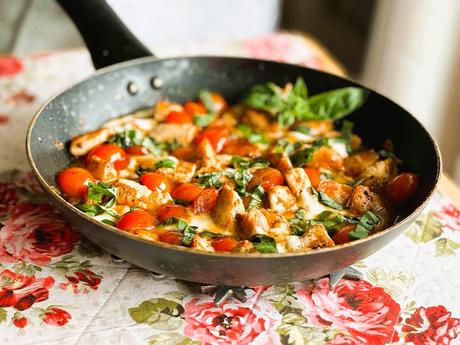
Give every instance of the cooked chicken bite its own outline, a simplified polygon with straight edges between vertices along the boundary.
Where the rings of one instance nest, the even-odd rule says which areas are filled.
[[[357,176],[370,166],[371,166],[377,162],[379,157],[377,153],[373,150],[368,150],[358,153],[354,154],[344,159],[344,167],[346,173],[352,176]]]
[[[368,186],[372,188],[379,188],[388,183],[391,179],[395,177],[397,173],[396,164],[395,160],[392,158],[388,158],[384,160],[376,162],[376,163],[368,167],[359,175],[359,179],[363,180],[363,184]]]
[[[243,215],[240,216],[239,223],[240,227],[239,228],[243,236],[248,237],[258,234],[267,234],[266,232],[268,231],[270,226],[264,214],[258,208],[253,208]]]
[[[137,207],[145,209],[155,209],[161,205],[168,203],[172,200],[169,193],[163,193],[155,191],[152,191],[148,188],[134,181],[126,179],[120,179],[113,184],[117,189],[117,203],[122,205],[126,205],[132,207]]]
[[[114,167],[113,163],[104,160],[98,157],[93,155],[90,160],[87,166],[87,170],[93,175],[93,177],[101,181],[107,182],[116,179],[118,175],[117,171]]]
[[[211,214],[212,217],[216,225],[228,230],[234,231],[236,227],[236,219],[237,215],[245,212],[243,202],[238,193],[233,190],[228,186],[224,186],[220,191],[217,198],[216,205]]]
[[[198,250],[210,252],[214,252],[215,251],[213,247],[209,241],[197,234],[197,235],[194,236],[192,240],[191,248]]]
[[[284,186],[273,186],[268,193],[268,197],[270,208],[282,213],[290,212],[294,212],[297,208],[296,199],[288,187]]]
[[[156,121],[164,121],[166,117],[170,112],[174,111],[178,112],[182,112],[183,108],[180,104],[172,102],[165,100],[161,100],[156,103],[156,104],[154,112],[154,117]]]
[[[175,140],[183,145],[189,145],[194,139],[198,132],[198,127],[192,124],[182,124],[164,123],[160,123],[154,130],[150,132],[150,136],[152,136],[156,140],[160,142],[171,142]]]
[[[297,252],[306,251],[317,248],[327,247],[331,247],[335,245],[333,241],[329,236],[325,227],[321,224],[317,224],[310,227],[306,231],[301,237],[293,235],[287,237],[287,247],[289,251]]]
[[[165,176],[170,182],[175,183],[186,183],[191,181],[195,173],[196,169],[196,164],[180,160],[177,164],[175,169],[165,167],[157,169],[156,172],[161,174]]]
[[[70,144],[70,153],[77,157],[82,156],[88,153],[92,149],[108,140],[114,133],[114,131],[110,129],[106,128],[102,128],[73,138]]]
[[[320,213],[325,209],[311,193],[311,183],[308,176],[303,168],[293,168],[284,173],[285,178],[289,187],[293,193],[297,200],[299,206],[307,210],[310,214],[315,215]]]

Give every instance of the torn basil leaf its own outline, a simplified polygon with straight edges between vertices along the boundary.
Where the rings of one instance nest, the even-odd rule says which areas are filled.
[[[262,204],[262,199],[265,194],[265,190],[259,185],[250,193],[250,197],[251,197],[250,201],[248,205],[248,210],[252,209],[253,208],[260,208]]]
[[[175,169],[177,165],[177,161],[172,159],[167,158],[158,161],[155,163],[154,168],[157,169],[165,167],[166,168],[170,168]]]
[[[337,210],[343,210],[344,208],[341,204],[334,200],[326,194],[322,192],[318,192],[318,198],[320,202],[327,206]]]
[[[197,126],[202,127],[206,127],[215,119],[216,115],[214,114],[201,114],[197,115],[194,115],[193,118],[193,123]]]
[[[109,143],[113,143],[123,148],[126,148],[138,145],[141,145],[143,140],[143,136],[141,132],[136,130],[125,130],[125,131],[114,134],[108,141]]]
[[[262,143],[264,144],[268,143],[267,139],[263,137],[263,135],[259,133],[254,132],[252,128],[249,126],[245,124],[241,124],[237,126],[237,128],[241,133],[244,138],[248,139],[248,141],[254,144],[258,143]]]
[[[116,188],[107,183],[103,182],[93,183],[94,182],[89,182],[88,187],[88,198],[98,204],[102,203],[103,201],[107,201],[107,197],[108,198],[112,199],[117,197],[117,192]]]
[[[212,98],[211,92],[208,90],[200,90],[198,94],[198,98],[201,100],[207,111],[208,111],[213,114],[217,112],[217,108]]]
[[[178,230],[182,232],[183,236],[182,239],[181,244],[185,246],[190,246],[193,238],[196,234],[197,227],[195,226],[188,225],[184,220],[180,219],[179,219],[177,224],[178,228]]]
[[[205,173],[199,174],[195,176],[198,180],[197,184],[206,187],[220,188],[223,184],[221,180],[223,173],[221,172],[207,172],[209,173]]]
[[[379,224],[380,220],[379,216],[378,216],[370,211],[366,211],[361,217],[357,226],[355,230],[351,231],[349,234],[350,239],[354,240],[356,239],[360,239],[368,236],[374,227]]]
[[[260,158],[256,159],[244,158],[245,157],[236,156],[232,156],[230,164],[235,168],[244,168],[263,167],[267,167],[269,166],[269,162]]]
[[[272,238],[268,236],[262,234],[258,234],[250,237],[249,240],[257,251],[263,253],[275,253],[277,252],[276,241]]]
[[[299,208],[296,212],[293,218],[289,219],[289,224],[290,234],[293,235],[301,236],[305,233],[306,229],[310,227],[311,223],[308,219],[306,219],[307,215],[307,211],[303,208]]]

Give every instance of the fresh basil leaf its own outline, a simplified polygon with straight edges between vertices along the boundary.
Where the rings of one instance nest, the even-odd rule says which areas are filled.
[[[255,190],[250,194],[251,198],[250,201],[248,205],[248,210],[252,209],[253,208],[260,208],[262,203],[262,199],[265,194],[265,191],[260,185],[255,188]]]
[[[108,225],[114,226],[117,224],[113,221],[108,219],[103,219],[102,222]]]
[[[277,154],[281,154],[285,153],[288,155],[292,154],[295,150],[296,146],[295,144],[291,143],[286,139],[278,139],[276,142],[273,152]]]
[[[156,164],[155,162],[154,168],[157,169],[165,167],[166,168],[170,168],[175,169],[177,165],[177,161],[168,158],[157,161]]]
[[[307,163],[311,161],[316,150],[323,146],[327,146],[330,145],[330,138],[321,138],[313,143],[311,146],[304,148],[293,153],[290,158],[292,162],[295,166],[302,166]]]
[[[296,96],[306,99],[308,96],[308,90],[305,82],[303,78],[299,77],[298,77],[292,91]]]
[[[292,131],[297,132],[308,135],[311,135],[311,128],[307,126],[303,125],[298,125],[292,129]]]
[[[223,183],[222,184],[221,178],[224,174],[221,172],[210,172],[206,173],[198,174],[194,177],[198,178],[198,180],[197,184],[198,184],[205,187],[209,187],[218,188],[222,187]]]
[[[235,190],[239,195],[244,196],[248,195],[249,194],[247,190],[246,189],[247,184],[252,177],[252,175],[249,169],[247,168],[238,168],[233,171],[229,171],[224,174],[229,178],[233,179],[236,185]]]
[[[331,198],[326,194],[322,192],[318,192],[318,197],[319,201],[325,205],[338,210],[343,210],[344,208],[341,204]]]
[[[354,240],[362,238],[367,237],[374,227],[379,224],[380,220],[380,218],[375,214],[370,211],[366,211],[361,217],[357,226],[355,230],[351,231],[349,234],[350,239]]]
[[[268,236],[262,234],[258,234],[250,237],[249,240],[253,245],[256,250],[262,253],[275,253],[277,252],[276,241],[272,238]]]
[[[234,168],[244,168],[263,167],[267,167],[269,166],[269,162],[262,159],[261,158],[255,159],[246,158],[238,156],[233,156],[230,163]]]
[[[98,205],[90,205],[81,203],[73,205],[76,207],[80,210],[87,214],[88,216],[92,216],[92,217],[96,216],[100,214],[100,207],[99,209]]]
[[[103,182],[93,183],[94,182],[89,182],[88,187],[88,198],[93,201],[99,204],[103,201],[103,199],[111,198],[115,198],[115,200],[117,196],[117,192],[116,188],[107,183]]]
[[[318,116],[319,118],[337,120],[346,116],[360,107],[365,102],[368,92],[362,88],[354,87],[347,87],[325,92],[312,96],[308,99],[310,111]]]
[[[155,156],[159,156],[163,154],[166,150],[165,144],[157,142],[154,138],[149,137],[145,137],[142,142],[141,145],[147,148],[151,153],[151,154]]]
[[[123,148],[126,148],[138,145],[142,145],[143,137],[141,132],[136,130],[125,130],[125,131],[117,133],[111,137],[108,141],[109,143],[113,143]]]
[[[254,132],[252,128],[249,126],[245,124],[241,124],[237,126],[237,130],[239,130],[244,138],[248,139],[248,141],[254,144],[258,143],[262,143],[264,144],[268,143],[267,139],[263,137],[263,135],[259,133]]]
[[[198,97],[202,102],[208,112],[212,113],[216,113],[217,111],[217,107],[214,102],[212,98],[211,92],[208,90],[202,90],[198,92]]]
[[[184,220],[180,219],[178,219],[177,224],[178,230],[181,231],[183,235],[181,244],[185,246],[189,246],[191,243],[193,238],[196,234],[197,227],[188,225]]]
[[[216,117],[216,115],[214,114],[202,114],[198,115],[194,115],[193,118],[193,123],[198,126],[201,127],[207,127]]]
[[[226,237],[228,236],[218,233],[216,233],[208,231],[204,231],[199,233],[200,237],[209,238],[207,239],[219,238]]]
[[[299,208],[293,218],[289,219],[289,222],[288,220],[291,235],[294,235],[301,236],[305,233],[306,229],[310,227],[311,226],[311,222],[307,219],[306,220],[307,215],[307,211],[303,208]]]

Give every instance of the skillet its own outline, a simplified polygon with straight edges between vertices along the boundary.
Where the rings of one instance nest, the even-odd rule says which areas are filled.
[[[362,86],[352,81],[319,71],[295,65],[253,59],[221,57],[184,57],[157,59],[130,33],[107,4],[101,0],[87,0],[83,1],[59,0],[60,4],[76,24],[88,47],[95,67],[99,70],[91,77],[63,92],[46,103],[33,118],[28,130],[26,144],[28,159],[34,173],[54,204],[72,225],[86,237],[109,252],[136,265],[152,271],[173,276],[183,280],[221,285],[250,286],[308,280],[338,271],[376,252],[400,235],[418,216],[435,190],[440,176],[441,162],[438,148],[431,136],[415,117],[387,98],[370,89],[366,104],[347,118],[355,123],[355,131],[369,147],[380,147],[386,137],[394,141],[397,156],[406,163],[404,169],[420,173],[419,187],[415,195],[402,211],[396,223],[388,229],[359,240],[329,248],[316,249],[304,253],[260,254],[207,253],[161,243],[152,243],[97,221],[75,208],[57,193],[55,175],[70,164],[72,157],[60,143],[68,144],[72,137],[99,128],[104,122],[139,109],[152,106],[162,97],[181,102],[196,97],[199,90],[206,88],[219,92],[230,102],[238,100],[246,89],[256,84],[271,81],[281,85],[294,81],[299,76],[304,78],[311,94],[348,86]]]

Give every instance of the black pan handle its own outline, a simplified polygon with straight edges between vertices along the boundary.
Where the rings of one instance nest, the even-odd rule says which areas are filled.
[[[93,63],[96,69],[104,67],[120,62],[146,56],[154,56],[127,28],[108,4],[103,0],[56,0],[70,17],[78,29],[88,48],[92,58]]]

